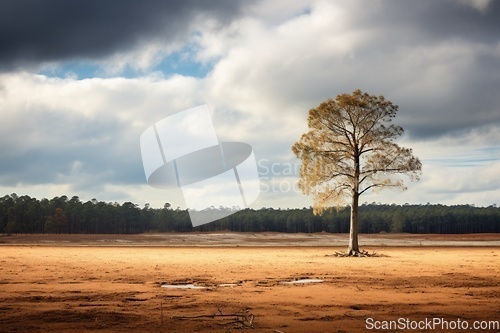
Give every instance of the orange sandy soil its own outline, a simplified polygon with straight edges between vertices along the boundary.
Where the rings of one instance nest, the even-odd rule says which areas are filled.
[[[75,244],[22,245],[26,240],[6,241],[7,237],[0,237],[3,244],[0,248],[0,332],[237,332],[241,331],[264,332],[365,332],[366,319],[383,320],[439,318],[467,321],[471,324],[476,320],[500,320],[500,246],[453,247],[373,247],[368,249],[387,256],[364,258],[339,258],[328,255],[346,248],[299,246],[209,246],[188,247],[148,246],[102,246]],[[161,288],[164,283],[191,283],[208,288],[185,290]],[[301,278],[323,279],[323,283],[292,285],[282,283]],[[220,314],[238,314],[247,316],[239,321]],[[224,283],[233,283],[237,286],[219,286]],[[250,328],[250,318],[254,318]]]

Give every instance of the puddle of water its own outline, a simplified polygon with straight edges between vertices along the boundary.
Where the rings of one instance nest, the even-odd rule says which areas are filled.
[[[281,282],[284,284],[292,284],[290,285],[297,284],[304,284],[317,283],[321,283],[325,281],[321,279],[298,279],[300,280],[289,281]]]
[[[164,284],[160,287],[164,288],[175,289],[205,289],[208,287],[201,286],[197,286],[193,284],[174,284],[176,285],[170,284]]]

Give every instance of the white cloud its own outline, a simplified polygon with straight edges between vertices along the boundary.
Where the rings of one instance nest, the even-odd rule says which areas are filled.
[[[166,57],[174,52],[178,52],[182,49],[183,43],[173,43],[163,44],[158,41],[153,41],[155,42],[144,43],[135,49],[124,52],[118,52],[101,62],[102,74],[105,76],[112,76],[119,75],[129,67],[133,70],[139,73],[148,73]]]
[[[173,113],[200,103],[201,83],[195,78],[176,76],[166,79],[153,76],[133,79],[116,78],[76,80],[72,78],[57,79],[25,73],[1,75],[0,82],[4,88],[0,98],[1,111],[0,142],[2,153],[0,169],[1,184],[7,189],[17,184],[22,187],[46,184],[49,193],[53,192],[48,188],[65,186],[73,191],[99,191],[109,185],[138,184],[144,177],[140,158],[139,135],[151,124]]]

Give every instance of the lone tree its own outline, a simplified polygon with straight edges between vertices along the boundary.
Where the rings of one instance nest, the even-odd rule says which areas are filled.
[[[347,256],[360,256],[358,242],[358,216],[359,196],[368,191],[390,187],[405,190],[404,184],[399,174],[407,174],[413,182],[418,180],[421,173],[421,163],[418,158],[414,157],[411,149],[400,147],[393,141],[403,133],[403,128],[390,123],[397,113],[398,106],[387,100],[382,96],[373,96],[356,89],[352,94],[339,94],[335,100],[329,99],[309,111],[308,122],[309,131],[303,135],[292,147],[294,154],[303,161],[300,172],[299,188],[307,195],[312,194],[314,213],[319,215],[332,206],[339,208],[348,204],[347,199],[350,198],[350,234]]]

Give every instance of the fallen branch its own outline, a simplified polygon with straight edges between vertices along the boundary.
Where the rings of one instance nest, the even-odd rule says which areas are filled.
[[[230,321],[223,322],[220,324],[225,326],[232,325],[236,325],[234,324],[240,325],[241,328],[254,328],[253,323],[254,315],[250,313],[243,313],[249,310],[242,310],[242,313],[234,313],[224,314],[220,306],[216,305],[217,313],[213,314],[209,314],[186,316],[172,316],[171,319],[183,320],[214,319],[222,319],[224,320],[233,319]]]

